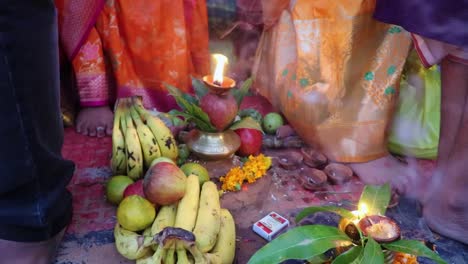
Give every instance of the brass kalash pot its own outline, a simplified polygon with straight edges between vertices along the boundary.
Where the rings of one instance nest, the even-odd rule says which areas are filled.
[[[240,146],[240,137],[233,131],[228,129],[222,132],[206,132],[195,129],[188,134],[186,143],[191,152],[198,156],[200,158],[206,160],[219,160],[231,158]],[[235,87],[235,82],[232,78],[224,77],[222,83],[215,82],[212,75],[203,76],[203,81],[208,87],[210,93],[221,95],[228,92]]]

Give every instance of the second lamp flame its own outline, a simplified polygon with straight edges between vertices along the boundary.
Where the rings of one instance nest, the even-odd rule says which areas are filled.
[[[213,80],[214,84],[218,85],[222,85],[223,81],[223,75],[225,64],[227,64],[228,60],[227,57],[221,54],[214,54],[213,56],[216,62],[216,65],[213,77]]]

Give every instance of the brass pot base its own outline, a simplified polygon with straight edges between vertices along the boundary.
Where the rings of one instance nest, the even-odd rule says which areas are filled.
[[[240,138],[235,132],[231,130],[227,130],[223,132],[209,133],[211,132],[205,132],[194,129],[188,134],[187,138],[186,143],[191,152],[195,154],[198,157],[204,160],[220,160],[230,158],[233,156],[240,146]]]

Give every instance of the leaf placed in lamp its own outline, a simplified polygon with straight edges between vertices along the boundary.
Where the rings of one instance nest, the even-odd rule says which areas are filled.
[[[250,116],[251,117],[256,121],[260,123],[262,122],[262,116],[260,112],[254,109],[250,108],[246,109],[244,109],[240,110],[238,114],[242,118]]]
[[[384,255],[381,247],[376,241],[369,237],[365,245],[364,249],[361,253],[360,256],[353,261],[352,264],[365,264],[369,263],[376,264],[384,264]]]
[[[389,183],[380,186],[368,185],[365,186],[360,198],[359,203],[361,206],[362,204],[366,205],[367,212],[365,213],[368,215],[385,215],[386,210],[389,204],[391,196],[391,189]]]
[[[246,117],[232,124],[230,128],[228,129],[234,130],[242,128],[254,129],[263,132],[263,131],[260,124],[255,120],[251,117]]]
[[[246,80],[245,80],[242,85],[240,89],[232,89],[232,93],[235,98],[238,105],[239,106],[240,106],[243,99],[248,93],[251,86],[253,82],[253,80],[254,79],[250,78]]]
[[[383,247],[389,250],[396,252],[400,252],[422,257],[428,258],[433,260],[440,264],[448,264],[441,257],[424,245],[421,241],[413,240],[398,240],[391,243],[386,244],[382,244]]]
[[[253,264],[267,263],[271,264],[280,263],[289,259],[295,259],[308,260],[320,255],[328,250],[336,247],[340,243],[351,240],[345,234],[335,227],[323,225],[308,225],[294,228],[274,239],[255,253],[251,258],[248,263]]]
[[[361,255],[362,251],[362,246],[354,246],[345,252],[336,257],[332,264],[347,264],[351,263]]]
[[[207,122],[203,120],[196,116],[189,113],[183,112],[176,110],[172,110],[171,113],[171,115],[183,117],[185,120],[185,122],[193,122],[197,128],[201,130],[202,131],[211,132],[215,132],[216,130],[211,124],[209,121]]]
[[[319,212],[330,212],[335,213],[346,219],[353,219],[355,216],[350,211],[340,207],[334,206],[319,206],[315,207],[309,207],[302,210],[296,217],[296,222],[298,222],[309,215]]]
[[[195,94],[198,98],[199,99],[201,98],[209,92],[209,90],[203,82],[199,79],[192,76],[191,78],[192,80],[192,85],[194,89]]]

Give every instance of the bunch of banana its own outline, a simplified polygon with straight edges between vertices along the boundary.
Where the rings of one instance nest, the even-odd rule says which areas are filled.
[[[217,187],[212,181],[205,182],[201,187],[197,175],[188,175],[185,196],[177,203],[161,207],[151,227],[147,228],[142,235],[124,230],[118,224],[114,231],[117,250],[126,258],[134,260],[139,264],[158,264],[163,263],[186,264],[190,263],[201,264],[232,264],[235,256],[235,221],[228,210],[220,207],[219,195]]]
[[[169,128],[157,117],[150,114],[143,106],[140,98],[134,97],[132,98],[123,98],[118,100],[115,112],[112,139],[112,152],[111,167],[115,175],[120,174],[126,175],[134,179],[141,178],[144,174],[144,169],[149,168],[153,160],[163,156],[177,161],[178,153],[178,148],[175,140]]]

